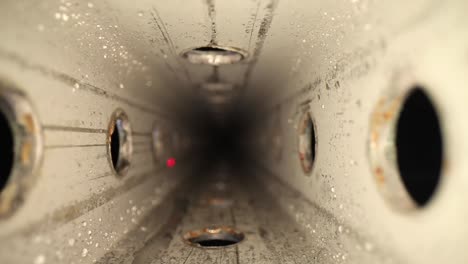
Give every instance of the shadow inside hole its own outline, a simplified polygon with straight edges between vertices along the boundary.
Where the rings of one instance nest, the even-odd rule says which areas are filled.
[[[14,163],[14,136],[8,120],[6,116],[0,111],[0,148],[1,152],[0,171],[0,192],[5,187],[9,179]]]
[[[397,160],[401,178],[409,194],[419,206],[426,205],[433,195],[440,180],[443,156],[443,143],[441,129],[436,110],[425,92],[420,87],[416,87],[409,95],[403,105],[397,124],[396,138]]]
[[[120,153],[120,134],[118,126],[119,120],[116,120],[111,137],[111,154],[112,162],[114,169],[118,170],[118,165]]]
[[[302,120],[299,136],[299,155],[302,167],[305,173],[310,173],[312,169],[316,154],[316,136],[313,122],[310,114],[306,113]]]
[[[222,234],[208,234],[200,235],[200,236],[189,239],[187,240],[191,243],[200,245],[202,247],[209,247],[213,248],[220,247],[224,247],[236,244],[243,240],[243,236],[239,235],[224,233],[220,233]]]

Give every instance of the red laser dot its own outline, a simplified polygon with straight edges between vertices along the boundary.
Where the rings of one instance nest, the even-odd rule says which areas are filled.
[[[174,167],[176,163],[176,162],[175,158],[169,158],[166,163],[167,167],[170,168]]]

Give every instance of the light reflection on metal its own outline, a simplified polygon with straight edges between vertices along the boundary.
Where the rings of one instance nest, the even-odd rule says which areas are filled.
[[[202,47],[196,48],[186,51],[182,53],[182,57],[186,58],[190,63],[197,64],[205,64],[215,66],[238,63],[246,57],[246,53],[240,50],[235,48],[226,47],[210,46]]]

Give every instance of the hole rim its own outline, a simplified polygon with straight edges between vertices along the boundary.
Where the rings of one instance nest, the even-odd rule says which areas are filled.
[[[414,212],[426,210],[430,207],[437,198],[444,180],[444,171],[446,154],[446,144],[444,138],[444,126],[440,114],[440,109],[433,95],[424,83],[414,82],[401,82],[405,85],[399,85],[406,88],[400,90],[390,89],[380,98],[371,115],[369,130],[368,149],[371,171],[379,192],[389,206],[395,210],[401,212]],[[440,158],[440,171],[437,180],[430,196],[425,203],[418,203],[408,189],[401,174],[398,159],[397,139],[398,133],[398,126],[402,112],[408,99],[418,90],[427,98],[434,113],[438,124],[441,145]]]
[[[298,130],[297,151],[300,164],[304,174],[308,174],[308,175],[312,174],[317,157],[318,141],[316,123],[313,116],[310,112],[304,112],[299,120]],[[310,121],[310,126],[312,135],[303,136],[307,133],[306,128],[307,130],[308,121]],[[309,143],[305,143],[306,147],[302,144],[307,138],[313,139]],[[311,158],[307,160],[307,150],[311,150]],[[304,151],[301,150],[304,149]]]
[[[28,97],[23,91],[17,89],[12,85],[2,81],[0,84],[0,110],[5,119],[8,124],[12,138],[13,155],[12,165],[8,176],[2,189],[0,189],[0,219],[10,217],[24,202],[29,192],[33,187],[39,176],[37,172],[42,163],[43,145],[43,132],[35,109]]]
[[[185,243],[196,248],[205,249],[222,249],[236,246],[246,240],[246,237],[244,233],[239,231],[232,227],[228,226],[212,226],[201,229],[192,230],[185,233],[182,237]],[[203,246],[198,240],[204,237],[213,238],[211,239],[201,241],[201,242],[205,241],[222,240],[228,241],[232,244],[217,246]]]
[[[189,62],[193,64],[198,64],[216,66],[235,64],[245,61],[248,56],[247,52],[241,49],[233,47],[226,46],[222,46],[214,45],[210,44],[210,45],[191,48],[181,52],[180,56]],[[204,50],[206,49],[212,49],[210,50]]]
[[[131,126],[130,122],[126,113],[120,108],[118,108],[112,113],[108,128],[107,143],[107,154],[110,167],[115,176],[120,177],[124,177],[128,172],[131,165],[131,159],[133,152],[133,142]],[[113,158],[112,141],[113,135],[116,128],[119,135],[119,147],[118,156],[116,164],[114,164]]]

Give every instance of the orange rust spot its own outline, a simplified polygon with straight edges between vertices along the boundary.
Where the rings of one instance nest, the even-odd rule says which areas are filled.
[[[26,142],[22,145],[21,156],[21,160],[23,164],[24,165],[28,165],[30,162],[31,151],[32,149],[31,143],[27,142]]]
[[[109,126],[108,132],[107,134],[108,142],[111,142],[113,131],[114,133],[115,127],[115,120],[112,120]]]
[[[205,231],[207,233],[213,234],[217,234],[221,232],[222,230],[222,229],[218,227],[216,228],[205,228],[204,232]]]
[[[196,231],[191,231],[188,233],[188,237],[191,238],[200,236],[200,232]]]
[[[383,171],[384,170],[380,167],[377,167],[375,170],[375,175],[376,179],[379,184],[384,184],[385,182],[385,177]]]
[[[372,131],[371,134],[371,141],[375,143],[377,143],[379,139],[379,133],[376,131]]]
[[[23,123],[25,124],[27,132],[30,133],[34,133],[35,131],[34,121],[32,115],[28,114],[25,114],[23,117]]]
[[[305,155],[304,154],[299,152],[299,156],[300,160],[304,160],[305,159]]]
[[[383,117],[385,121],[389,121],[393,116],[393,112],[388,111],[383,113]]]

